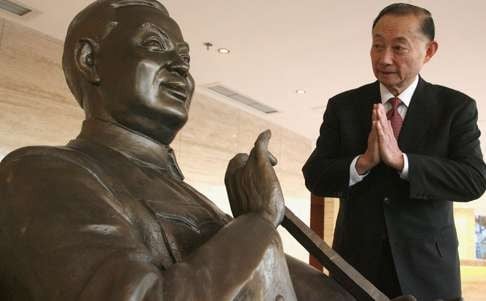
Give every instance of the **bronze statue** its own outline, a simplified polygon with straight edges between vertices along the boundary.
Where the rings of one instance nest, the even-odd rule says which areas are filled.
[[[189,49],[177,24],[159,2],[150,0],[99,0],[90,5],[75,17],[68,30],[63,57],[63,66],[68,85],[87,115],[79,136],[62,147],[27,147],[14,151],[3,160],[0,167],[0,300],[87,300],[91,301],[134,300],[355,300],[333,280],[305,264],[285,255],[276,228],[282,220],[285,208],[279,184],[272,166],[276,162],[266,149],[271,135],[265,131],[258,138],[250,155],[238,155],[229,164],[226,181],[234,219],[223,213],[211,202],[185,182],[169,145],[186,121],[195,84],[189,73]]]
[[[42,146],[22,148],[9,154],[0,164],[0,301],[48,300],[106,301],[205,300],[356,300],[389,300],[314,236],[290,211],[285,214],[284,225],[340,279],[338,283],[304,263],[284,254],[277,228],[284,218],[285,207],[281,189],[273,168],[277,161],[268,151],[270,131],[262,132],[249,155],[239,154],[229,163],[225,179],[234,219],[223,213],[210,201],[185,182],[169,145],[187,120],[194,84],[189,71],[189,49],[177,24],[159,2],[152,0],[98,0],[78,14],[69,27],[65,42],[63,65],[67,83],[86,115],[80,135],[65,146],[56,147]]]

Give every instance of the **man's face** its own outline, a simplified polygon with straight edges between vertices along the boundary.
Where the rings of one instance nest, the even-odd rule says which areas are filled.
[[[413,15],[396,16],[394,15],[384,15],[378,22],[372,32],[372,45],[370,53],[372,63],[373,71],[377,79],[393,93],[397,95],[407,88],[413,81],[423,66],[432,56],[435,52],[430,49],[432,42],[420,31],[420,19]]]
[[[118,9],[118,26],[100,44],[99,54],[96,63],[97,71],[101,79],[100,88],[102,95],[104,109],[115,121],[131,129],[164,143],[170,143],[174,135],[186,122],[191,99],[194,89],[194,82],[189,73],[189,47],[184,41],[179,27],[171,18],[159,11],[149,7],[137,6]]]

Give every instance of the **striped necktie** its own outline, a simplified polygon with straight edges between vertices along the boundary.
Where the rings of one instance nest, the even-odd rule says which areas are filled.
[[[398,111],[398,108],[401,103],[400,99],[395,97],[388,100],[392,107],[387,113],[387,117],[391,124],[395,138],[398,139],[398,138],[403,122],[402,118]]]

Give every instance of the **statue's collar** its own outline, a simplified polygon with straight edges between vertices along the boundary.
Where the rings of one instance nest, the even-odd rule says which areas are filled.
[[[178,178],[183,179],[183,176],[177,164],[174,153],[171,147],[167,145],[161,144],[150,138],[120,125],[97,119],[86,119],[83,123],[82,129],[78,139],[87,140],[107,147],[116,151],[133,160],[135,164],[154,169],[158,169],[167,171]]]

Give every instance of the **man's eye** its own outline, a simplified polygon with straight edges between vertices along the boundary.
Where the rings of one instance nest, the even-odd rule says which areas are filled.
[[[394,46],[393,49],[397,52],[404,52],[408,49],[406,47],[400,46]]]
[[[143,46],[150,49],[151,50],[158,51],[162,51],[167,50],[167,46],[165,44],[158,40],[154,39],[148,39],[143,42],[142,45]]]

